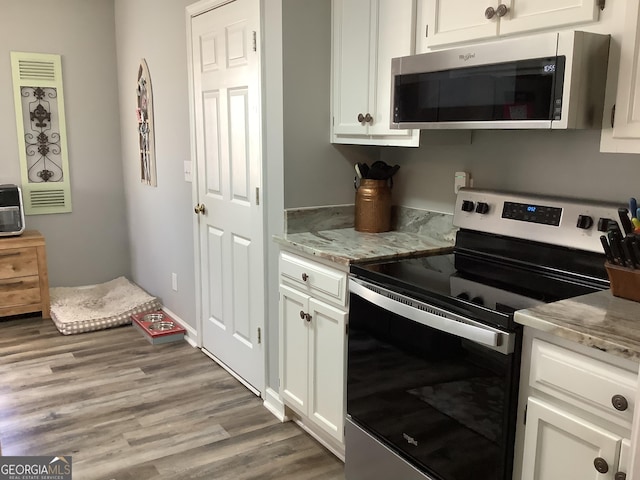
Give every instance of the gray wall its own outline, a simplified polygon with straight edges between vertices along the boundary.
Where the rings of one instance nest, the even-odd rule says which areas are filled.
[[[55,286],[76,286],[103,282],[130,273],[130,262],[121,160],[115,46],[113,1],[62,0],[53,2],[47,0],[0,0],[0,146],[0,183],[21,183],[9,51],[19,51],[61,54],[62,61],[73,212],[65,214],[35,215],[26,217],[27,228],[39,230],[46,238],[50,285]]]
[[[193,223],[194,212],[191,197],[191,183],[184,180],[184,161],[190,160],[187,58],[185,7],[193,2],[189,0],[174,0],[159,2],[152,0],[115,0],[115,12],[119,98],[124,184],[128,214],[127,226],[131,248],[131,270],[134,281],[161,299],[165,306],[192,327],[196,328]],[[139,180],[137,123],[135,115],[137,74],[141,58],[147,61],[153,90],[157,187],[144,186]],[[171,274],[176,272],[178,279],[178,291],[172,291]]]

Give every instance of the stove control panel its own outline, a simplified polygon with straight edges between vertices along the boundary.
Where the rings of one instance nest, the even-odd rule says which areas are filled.
[[[453,223],[457,227],[489,233],[519,238],[595,252],[602,253],[602,246],[599,238],[611,222],[615,222],[618,217],[618,209],[622,204],[523,193],[461,188],[457,197]]]

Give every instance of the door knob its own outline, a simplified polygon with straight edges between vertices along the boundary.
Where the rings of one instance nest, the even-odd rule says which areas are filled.
[[[503,17],[508,13],[509,9],[505,4],[499,4],[495,12],[498,17]]]
[[[608,464],[605,459],[601,458],[602,457],[598,457],[594,459],[594,466],[597,471],[602,474],[604,474],[608,472],[609,468]]]
[[[206,208],[204,204],[197,204],[194,208],[194,212],[197,214],[205,214],[206,210]]]

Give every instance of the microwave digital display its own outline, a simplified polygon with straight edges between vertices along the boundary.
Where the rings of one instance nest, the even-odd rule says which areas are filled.
[[[566,60],[564,56],[558,56],[452,69],[443,71],[395,75],[393,119],[397,123],[426,122],[448,122],[502,120],[559,120],[561,112],[562,92],[562,80]]]

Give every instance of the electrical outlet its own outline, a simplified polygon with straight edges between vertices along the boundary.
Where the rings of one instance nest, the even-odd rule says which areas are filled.
[[[172,273],[171,276],[172,285],[172,289],[175,291],[178,291],[178,278],[176,273]]]
[[[465,172],[455,172],[454,181],[454,193],[458,193],[459,189],[463,187],[469,187],[471,184],[471,178],[469,173]]]

